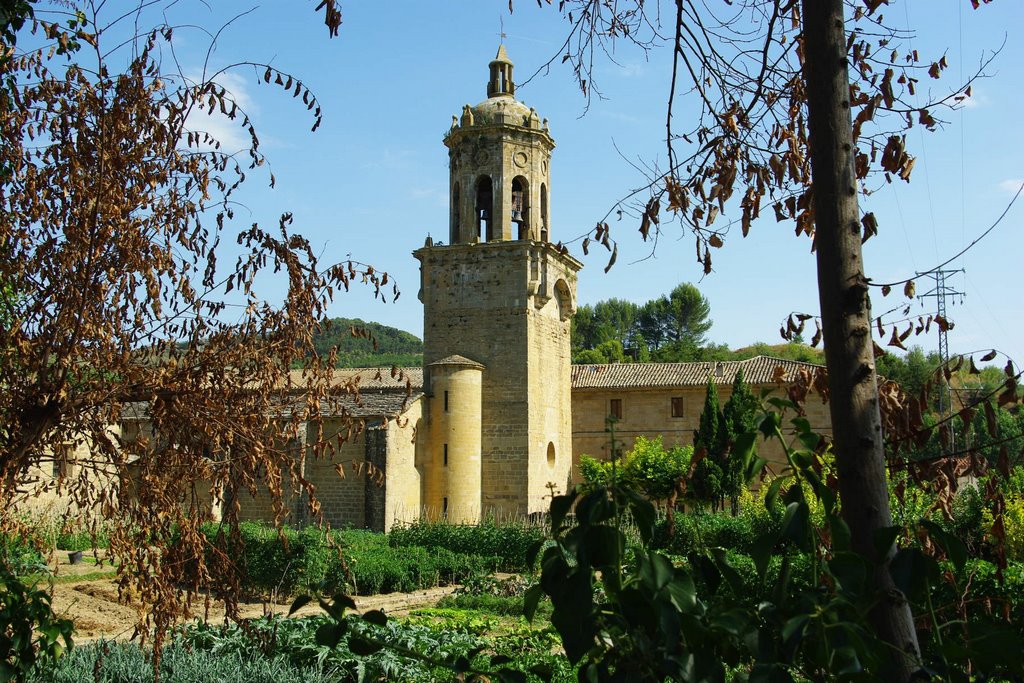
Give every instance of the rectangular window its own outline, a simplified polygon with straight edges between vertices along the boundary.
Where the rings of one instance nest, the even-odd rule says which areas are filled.
[[[448,498],[444,496],[443,501],[442,517],[447,518],[448,514]]]
[[[622,399],[615,398],[617,399],[610,399],[609,404],[609,415],[619,420],[623,419],[623,414]]]
[[[446,466],[448,465],[448,444],[444,444],[443,447],[443,465]]]
[[[680,418],[684,417],[684,402],[682,397],[671,397],[671,416],[674,418]]]
[[[449,407],[449,399],[448,390],[444,391],[443,399],[444,403],[444,411],[448,413]]]

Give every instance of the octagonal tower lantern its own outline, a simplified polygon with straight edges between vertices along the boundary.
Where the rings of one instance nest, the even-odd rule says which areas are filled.
[[[453,124],[444,140],[450,154],[450,244],[522,240],[549,241],[550,156],[555,144],[548,131],[547,119],[541,120],[536,111],[516,99],[512,65],[502,44],[489,67],[490,75],[487,85],[487,99],[474,106],[464,105],[461,117],[453,117]]]

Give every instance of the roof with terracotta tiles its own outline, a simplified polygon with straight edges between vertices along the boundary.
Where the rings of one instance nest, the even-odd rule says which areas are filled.
[[[379,368],[344,368],[334,369],[332,377],[332,386],[343,386],[349,383],[356,383],[360,389],[409,389],[414,390],[421,389],[423,385],[423,369],[418,367],[408,368],[377,367]],[[289,388],[300,392],[306,384],[302,370],[292,370],[289,374]]]
[[[731,384],[738,370],[742,367],[745,382],[754,385],[774,384],[776,377],[776,368],[782,368],[781,380],[789,381],[793,380],[801,369],[811,370],[821,367],[813,364],[764,356],[758,356],[742,361],[666,363],[631,363],[572,366],[572,389],[634,389],[668,387],[705,386],[709,377],[717,384]]]

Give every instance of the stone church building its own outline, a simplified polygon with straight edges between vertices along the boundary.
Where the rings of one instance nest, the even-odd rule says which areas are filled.
[[[573,481],[580,456],[609,457],[606,415],[617,417],[617,440],[626,451],[637,437],[662,435],[666,446],[690,444],[699,420],[708,378],[720,386],[723,403],[738,370],[754,389],[773,388],[813,365],[764,357],[717,363],[578,365],[571,364],[570,323],[576,308],[577,277],[583,265],[552,241],[550,178],[554,142],[545,118],[515,98],[513,67],[502,46],[490,66],[485,100],[474,106],[465,105],[444,138],[450,157],[450,217],[447,243],[427,241],[413,256],[421,262],[419,296],[423,306],[424,365],[393,377],[389,369],[343,369],[335,371],[338,383],[359,382],[359,398],[345,397],[334,416],[324,419],[322,437],[332,441],[358,423],[358,436],[344,440],[330,458],[305,458],[303,476],[315,486],[325,520],[332,525],[386,530],[395,523],[429,516],[470,523],[486,515],[522,515],[546,510],[551,494],[564,492]],[[238,502],[244,519],[273,519],[268,495],[243,496]],[[828,433],[830,423],[825,405],[812,398],[806,405],[813,428]],[[290,523],[306,522],[308,502],[295,495],[287,501]],[[297,455],[318,436],[311,424],[295,446]],[[145,418],[120,425],[124,438],[145,428]],[[783,453],[776,443],[761,449],[761,455],[779,464]]]
[[[618,438],[627,450],[638,435],[663,435],[666,445],[689,444],[698,422],[709,377],[721,386],[723,402],[740,367],[753,387],[776,387],[775,379],[792,379],[806,364],[764,357],[721,363],[571,365],[570,321],[576,307],[577,276],[583,265],[551,241],[550,173],[554,143],[545,118],[515,98],[514,68],[502,45],[489,65],[486,99],[475,106],[465,105],[444,139],[450,158],[450,218],[447,244],[428,239],[413,255],[421,262],[419,298],[423,305],[424,368],[407,370],[399,379],[377,369],[338,371],[347,378],[358,376],[362,396],[345,409],[365,424],[362,435],[345,443],[331,461],[308,461],[305,476],[315,484],[326,520],[332,524],[380,529],[427,514],[467,523],[487,514],[518,515],[546,510],[552,492],[564,492],[572,481],[579,456],[608,457],[605,416],[618,417]],[[338,462],[356,467],[368,462],[384,477],[339,477],[334,466]],[[256,519],[268,517],[267,502],[257,497],[241,502],[244,516]],[[808,407],[812,424],[827,431],[828,410],[813,400]],[[291,506],[296,519],[302,519],[304,503],[296,499]],[[766,455],[781,460],[777,446]]]

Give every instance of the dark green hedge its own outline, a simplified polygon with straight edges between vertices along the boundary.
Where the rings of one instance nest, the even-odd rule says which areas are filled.
[[[298,530],[286,528],[280,531],[267,524],[248,522],[239,525],[245,552],[235,553],[245,573],[244,587],[253,594],[335,593],[340,590],[357,596],[400,591],[405,592],[460,582],[473,574],[495,570],[503,564],[501,557],[455,552],[443,548],[391,547],[385,535],[364,531],[338,531],[326,532],[314,526]],[[210,525],[203,529],[212,542],[228,543],[216,525]]]
[[[654,547],[671,555],[685,555],[699,548],[723,547],[738,553],[748,554],[755,540],[768,531],[776,532],[780,529],[781,519],[769,514],[767,510],[760,509],[746,512],[734,517],[726,513],[675,513],[675,531],[672,539],[667,536],[667,521],[663,518],[657,523],[654,536]]]
[[[443,522],[420,522],[394,528],[388,535],[389,544],[394,548],[417,547],[432,549],[442,549],[457,553],[501,558],[497,569],[503,571],[522,571],[532,569],[526,565],[526,557],[531,546],[545,537],[541,528],[521,522],[502,524],[492,521],[485,521],[477,525],[462,525]]]

